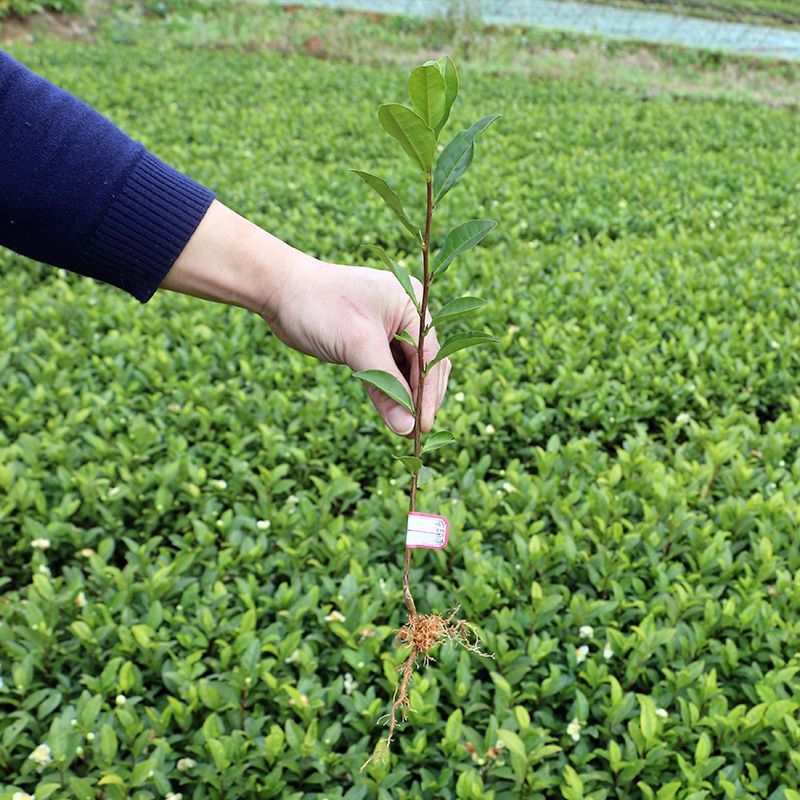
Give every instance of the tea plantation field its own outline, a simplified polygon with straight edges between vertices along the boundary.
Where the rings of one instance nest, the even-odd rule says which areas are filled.
[[[287,351],[248,313],[162,292],[144,308],[118,291],[2,252],[0,262],[0,797],[222,800],[245,798],[415,799],[800,798],[800,450],[800,211],[800,122],[795,112],[730,101],[651,99],[578,83],[474,75],[466,69],[452,131],[496,110],[505,115],[481,140],[472,171],[444,202],[441,220],[494,216],[501,226],[442,279],[442,290],[479,294],[492,303],[471,324],[497,333],[503,344],[456,361],[441,421],[459,438],[458,449],[437,451],[438,476],[422,490],[420,510],[448,515],[454,527],[447,550],[415,553],[413,575],[418,608],[441,612],[460,602],[494,660],[444,648],[414,686],[412,714],[387,764],[358,771],[378,737],[402,653],[392,648],[392,629],[402,622],[401,580],[406,478],[391,454],[401,452],[348,372]],[[93,104],[167,160],[216,189],[225,202],[299,247],[340,263],[369,262],[366,245],[377,241],[396,253],[409,245],[390,215],[347,168],[363,168],[388,177],[406,197],[417,180],[375,121],[377,103],[402,97],[407,73],[265,53],[50,43],[12,53]]]

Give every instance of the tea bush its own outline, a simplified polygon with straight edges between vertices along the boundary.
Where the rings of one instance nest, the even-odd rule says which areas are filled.
[[[63,13],[80,13],[84,11],[85,3],[81,0],[0,0],[0,20],[10,15],[23,18],[44,10],[48,10]]]
[[[413,579],[421,609],[459,601],[496,659],[484,662],[445,648],[412,687],[412,715],[389,762],[359,775],[404,653],[391,651],[391,632],[402,620],[399,579],[404,537],[405,477],[390,454],[401,452],[345,369],[322,365],[280,347],[260,322],[244,312],[167,293],[141,308],[120,292],[3,252],[0,256],[0,538],[4,560],[0,581],[0,798],[24,791],[38,798],[385,798],[759,798],[798,800],[800,547],[796,534],[800,497],[797,249],[800,123],[794,113],[745,103],[655,101],[591,86],[465,73],[464,102],[454,108],[454,131],[492,107],[504,114],[458,192],[447,196],[447,218],[486,214],[502,221],[492,239],[443,279],[451,296],[468,288],[491,302],[481,318],[504,342],[457,365],[441,421],[460,443],[433,459],[440,475],[422,489],[420,509],[450,516],[449,548],[416,559]],[[401,171],[372,117],[378,101],[404,92],[405,73],[264,54],[53,44],[11,52],[95,105],[162,157],[219,191],[223,200],[292,243],[333,261],[368,260],[368,243],[403,253],[404,236],[346,169],[368,163],[406,195],[416,183],[412,170]]]

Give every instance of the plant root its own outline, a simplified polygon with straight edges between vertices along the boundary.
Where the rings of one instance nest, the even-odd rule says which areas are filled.
[[[383,719],[389,720],[387,735],[378,742],[372,754],[360,768],[362,772],[373,761],[382,762],[390,749],[398,722],[407,720],[408,711],[413,711],[410,702],[409,689],[418,660],[421,656],[425,667],[434,659],[430,651],[439,643],[450,642],[482,657],[494,658],[494,654],[488,654],[481,650],[479,638],[475,628],[464,619],[455,619],[461,607],[457,605],[447,617],[433,614],[429,615],[409,614],[406,624],[395,632],[394,647],[407,646],[411,649],[405,661],[396,668],[401,678],[396,686],[390,711]]]

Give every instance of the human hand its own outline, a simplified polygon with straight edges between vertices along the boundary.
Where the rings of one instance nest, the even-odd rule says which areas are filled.
[[[328,362],[347,365],[355,371],[375,369],[383,370],[395,376],[415,398],[419,383],[419,372],[416,350],[411,345],[393,340],[394,334],[406,329],[417,342],[419,331],[419,317],[410,300],[391,273],[370,268],[345,266],[322,262],[307,256],[297,261],[260,312],[280,340],[294,349]],[[443,401],[451,366],[447,358],[433,367],[425,379],[420,429],[425,433],[431,429],[435,415]],[[414,426],[414,418],[409,412],[372,386],[365,385],[368,395],[388,427],[400,435],[410,435]],[[425,336],[424,361],[430,361],[440,349],[434,328]],[[414,279],[415,292],[421,297],[422,285]]]
[[[392,339],[405,328],[418,341],[419,317],[408,297],[390,272],[362,267],[351,267],[322,262],[293,248],[215,200],[160,286],[213,301],[237,305],[256,311],[266,320],[280,340],[292,348],[326,361],[346,365],[355,371],[377,369],[393,374],[415,399],[420,377],[415,348]],[[422,432],[429,431],[443,400],[450,370],[450,361],[444,358],[426,375],[420,426]],[[386,424],[399,435],[410,435],[415,421],[410,413],[371,385],[366,387],[368,394]],[[429,362],[440,351],[434,328],[425,337],[424,358]],[[415,292],[421,297],[421,283],[414,281]]]

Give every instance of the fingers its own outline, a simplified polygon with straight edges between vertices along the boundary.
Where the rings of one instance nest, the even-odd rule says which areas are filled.
[[[376,330],[375,334],[364,339],[360,347],[355,349],[349,364],[354,371],[369,370],[383,370],[396,377],[413,398],[411,388],[395,362],[391,352],[390,344],[382,330]],[[365,383],[366,391],[376,409],[387,426],[396,434],[406,436],[412,432],[414,425],[413,415],[375,387]]]
[[[443,402],[451,366],[448,358],[444,359],[433,367],[425,377],[421,418],[421,430],[426,433],[430,431],[433,425],[435,417]],[[419,362],[416,349],[407,343],[403,343],[403,351],[410,368],[410,383],[414,398],[416,398],[420,380]],[[428,363],[436,356],[440,348],[435,329],[431,329],[425,336],[423,355],[423,363]],[[413,316],[405,320],[405,327],[417,342],[419,337],[419,319],[412,308]],[[430,315],[426,318],[430,323]]]

